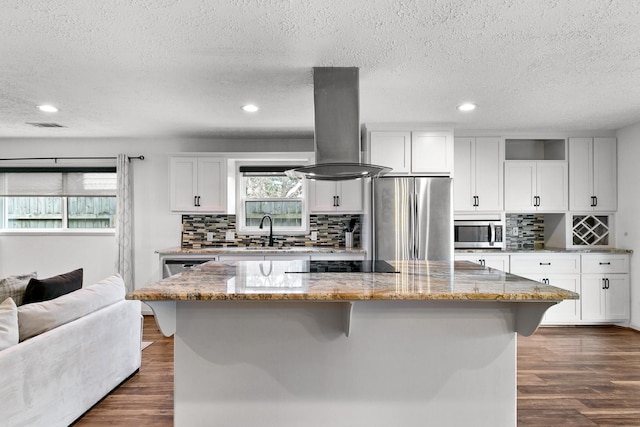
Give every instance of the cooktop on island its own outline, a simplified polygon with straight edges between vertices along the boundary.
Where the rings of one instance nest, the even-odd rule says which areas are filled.
[[[291,271],[287,271],[287,273],[327,273],[331,272],[350,273],[397,273],[393,266],[386,261],[356,260],[313,260],[311,261],[304,261],[296,265]]]

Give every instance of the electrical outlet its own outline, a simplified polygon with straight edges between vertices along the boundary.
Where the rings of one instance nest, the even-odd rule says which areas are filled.
[[[225,237],[226,241],[231,241],[235,239],[235,233],[232,231],[228,231],[225,233]]]
[[[318,235],[317,231],[312,231],[310,235],[310,239],[313,241],[317,241],[317,233]]]
[[[511,235],[514,237],[518,237],[519,233],[519,231],[518,227],[512,227],[511,231]]]
[[[212,232],[207,232],[207,241],[213,241],[214,237],[214,233]]]

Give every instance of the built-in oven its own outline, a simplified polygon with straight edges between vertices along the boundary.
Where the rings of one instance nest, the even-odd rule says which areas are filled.
[[[454,247],[459,249],[488,248],[503,249],[505,245],[504,238],[504,223],[500,221],[490,220],[454,220]]]

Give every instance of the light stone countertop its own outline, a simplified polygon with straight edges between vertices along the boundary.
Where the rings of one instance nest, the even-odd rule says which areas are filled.
[[[297,246],[271,247],[252,246],[248,247],[218,247],[196,248],[185,248],[177,247],[158,250],[155,252],[163,256],[168,255],[210,255],[233,254],[243,253],[250,254],[299,253],[330,253],[353,254],[361,254],[366,253],[366,250],[359,248],[351,248],[324,246]]]
[[[466,254],[481,253],[501,255],[522,254],[542,254],[546,253],[569,254],[587,254],[592,253],[615,254],[632,254],[633,250],[628,249],[610,248],[595,248],[573,249],[552,248],[540,249],[507,249],[503,250],[499,249],[491,249],[485,248],[483,249],[455,249],[455,254]]]
[[[386,300],[427,300],[542,301],[559,301],[567,299],[578,299],[578,294],[465,261],[450,262],[442,261],[389,261],[399,273],[292,273],[300,270],[303,261],[253,261],[221,262],[211,261],[203,264],[188,271],[162,280],[128,294],[127,299],[150,301],[242,300],[279,301],[286,300],[329,301]]]

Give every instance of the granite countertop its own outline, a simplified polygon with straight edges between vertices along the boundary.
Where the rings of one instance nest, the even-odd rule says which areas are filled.
[[[558,301],[566,299],[578,299],[578,294],[465,261],[450,262],[442,261],[389,261],[399,273],[292,273],[292,271],[300,271],[304,261],[257,261],[215,262],[205,263],[186,272],[172,276],[128,294],[127,299],[150,301],[237,300],[292,300],[325,301],[390,300],[459,300],[530,301]]]
[[[540,249],[507,249],[503,250],[499,249],[489,249],[485,248],[483,249],[455,249],[455,254],[474,253],[492,253],[498,255],[521,254],[553,253],[579,254],[588,253],[620,254],[631,254],[634,252],[630,249],[608,248],[595,248],[573,249],[552,248]]]
[[[175,247],[156,251],[159,255],[210,255],[243,253],[248,254],[262,254],[285,253],[330,253],[359,254],[366,253],[366,250],[359,248],[352,248],[321,246],[296,246],[274,247],[268,247],[252,246],[250,247],[228,247],[188,248]]]

